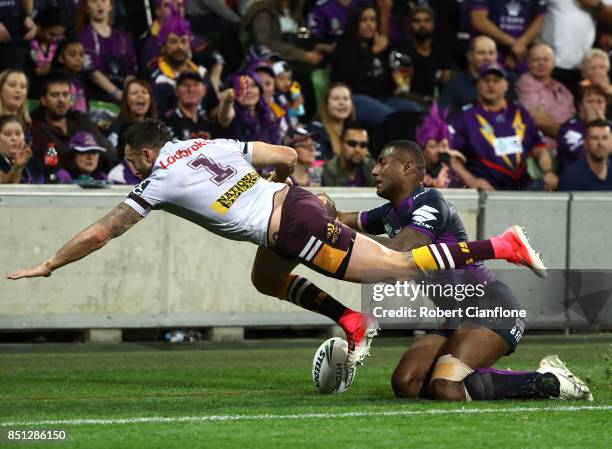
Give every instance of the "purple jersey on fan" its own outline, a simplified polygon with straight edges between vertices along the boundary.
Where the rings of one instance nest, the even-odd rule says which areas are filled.
[[[386,234],[392,239],[406,227],[413,229],[426,235],[432,239],[432,243],[455,243],[468,241],[468,237],[462,220],[457,210],[444,197],[439,191],[419,185],[396,209],[392,203],[387,203],[369,211],[361,211],[358,216],[358,226],[361,231],[375,235]],[[473,281],[483,282],[492,280],[491,274],[481,261],[460,270],[468,270]],[[440,276],[447,277],[447,273],[436,273]],[[458,281],[455,274],[453,278]]]
[[[347,7],[337,0],[318,0],[315,5],[310,11],[308,15],[308,26],[316,42],[330,43],[334,43],[343,35],[347,17],[351,8],[356,5],[372,4],[374,2],[367,0],[352,0]]]
[[[137,71],[136,57],[132,41],[126,33],[113,28],[111,35],[107,38],[98,34],[92,26],[88,24],[79,35],[78,39],[83,45],[86,54],[84,68],[85,72],[99,71],[105,74],[118,88],[122,89],[125,78],[129,75],[136,75]]]
[[[514,103],[507,103],[502,109],[495,111],[486,109],[479,101],[464,107],[461,112],[451,120],[452,147],[462,152],[467,158],[466,168],[475,176],[486,180],[495,188],[501,190],[511,190],[525,187],[529,181],[529,177],[526,171],[526,159],[536,147],[545,146],[544,138],[542,134],[536,127],[528,112],[520,106]]]
[[[559,173],[563,172],[572,163],[585,157],[584,138],[586,131],[586,125],[584,121],[578,117],[574,117],[561,125],[557,139],[557,161]]]
[[[527,29],[532,21],[537,17],[546,13],[547,7],[547,0],[469,0],[469,7],[470,11],[479,10],[484,10],[488,11],[488,17],[494,23],[504,32],[516,38],[520,37]]]

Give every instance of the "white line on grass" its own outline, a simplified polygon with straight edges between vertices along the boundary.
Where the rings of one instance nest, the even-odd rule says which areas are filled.
[[[588,406],[589,405],[579,406],[527,407],[501,408],[471,408],[447,409],[407,410],[327,413],[293,414],[278,415],[272,414],[248,415],[218,415],[163,417],[158,416],[104,419],[76,419],[8,422],[0,423],[0,427],[40,426],[57,425],[104,425],[154,423],[166,423],[236,421],[290,420],[340,418],[405,416],[424,415],[478,414],[501,413],[520,414],[538,412],[571,412],[594,411],[605,411],[612,410],[612,405]]]

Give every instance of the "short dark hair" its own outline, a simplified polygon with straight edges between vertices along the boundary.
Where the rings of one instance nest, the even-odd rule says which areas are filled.
[[[589,95],[594,94],[600,96],[604,98],[607,105],[608,101],[608,96],[606,92],[603,88],[598,85],[589,84],[580,88],[577,98],[577,104],[580,105],[585,97]]]
[[[71,85],[71,78],[66,74],[62,72],[57,71],[55,72],[51,72],[44,80],[43,85],[42,96],[47,95],[50,84],[65,84],[69,86]]]
[[[24,131],[25,133],[25,127],[23,123],[17,116],[8,114],[7,114],[0,116],[0,132],[7,124],[12,123],[18,123],[21,127],[23,132]]]
[[[354,120],[345,123],[343,126],[340,138],[343,140],[348,130],[362,130],[367,132],[367,130],[366,126],[362,123],[358,121]]]
[[[388,149],[392,148],[403,152],[407,154],[410,159],[414,161],[417,167],[423,170],[426,168],[426,163],[423,151],[419,145],[415,142],[411,140],[395,140],[385,144],[381,152],[381,153]]]
[[[612,130],[612,125],[609,120],[603,119],[596,119],[587,123],[586,127],[586,131],[587,131],[591,128],[598,127],[604,127],[611,128]]]
[[[145,119],[137,122],[128,129],[123,135],[125,144],[138,151],[139,151],[146,147],[157,150],[161,149],[166,143],[172,140],[171,133],[163,122],[159,120],[150,118]]]

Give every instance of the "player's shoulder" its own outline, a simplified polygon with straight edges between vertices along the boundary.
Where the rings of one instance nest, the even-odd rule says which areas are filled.
[[[446,215],[449,210],[449,205],[446,199],[441,192],[433,188],[426,188],[421,186],[412,194],[412,202],[411,213],[437,214]]]

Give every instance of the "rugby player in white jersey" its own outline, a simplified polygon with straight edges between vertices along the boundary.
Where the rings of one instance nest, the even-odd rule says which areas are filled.
[[[33,267],[8,274],[7,279],[50,276],[54,270],[84,257],[124,233],[154,209],[161,209],[191,221],[222,237],[255,243],[259,246],[252,270],[252,282],[259,292],[289,301],[303,308],[328,316],[344,329],[349,345],[347,365],[361,364],[378,329],[377,323],[367,315],[347,308],[303,277],[290,274],[297,264],[301,263],[328,276],[352,282],[408,281],[420,273],[445,269],[437,261],[437,248],[424,246],[407,252],[394,251],[355,231],[332,218],[322,198],[298,187],[284,184],[296,164],[297,154],[292,148],[257,142],[246,143],[229,140],[203,140],[173,141],[163,123],[157,120],[147,119],[132,126],[125,134],[125,158],[132,163],[142,181],[125,200],[101,219],[75,236],[52,257]],[[443,256],[453,261],[445,266],[463,266],[487,259],[503,259],[529,267],[541,276],[545,271],[539,258],[526,241],[501,235],[490,240],[462,243],[462,248],[448,245]],[[256,170],[271,166],[275,167],[270,180],[261,179]]]

